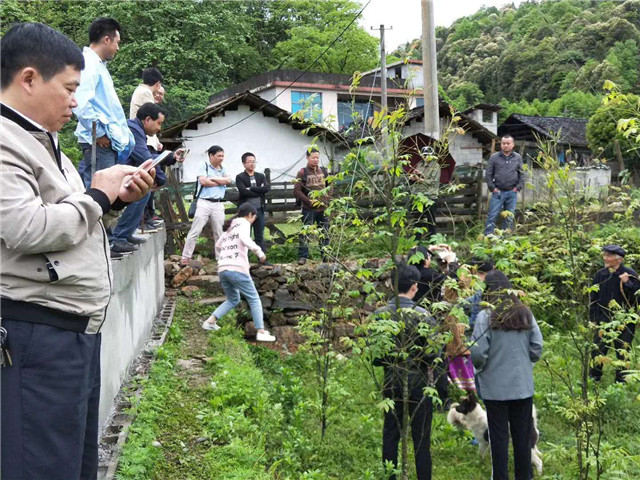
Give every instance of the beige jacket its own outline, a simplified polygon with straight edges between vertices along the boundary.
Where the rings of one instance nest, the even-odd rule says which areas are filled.
[[[85,191],[82,180],[70,160],[62,154],[58,156],[49,134],[29,126],[28,122],[19,119],[14,112],[8,113],[5,106],[0,121],[0,296],[5,299],[39,305],[52,311],[88,317],[85,333],[97,333],[103,323],[112,288],[112,276],[108,241],[101,218],[110,208],[107,196],[98,190]]]
[[[155,103],[155,101],[152,89],[144,83],[137,86],[132,95],[130,106],[130,119],[135,119],[138,111],[141,106],[146,103]],[[147,136],[147,144],[157,151],[160,151],[160,142],[156,134],[152,136]]]

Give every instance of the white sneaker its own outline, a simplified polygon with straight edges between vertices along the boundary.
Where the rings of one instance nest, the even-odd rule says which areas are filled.
[[[265,330],[264,332],[257,332],[256,339],[257,341],[262,342],[274,342],[276,341],[276,337],[270,334],[271,333]]]
[[[209,319],[208,319],[203,322],[202,327],[205,330],[212,331],[216,331],[220,329],[221,327],[216,323],[210,322]]]

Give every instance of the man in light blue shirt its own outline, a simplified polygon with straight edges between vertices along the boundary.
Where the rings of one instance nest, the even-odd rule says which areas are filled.
[[[227,184],[231,183],[231,179],[222,165],[224,158],[224,150],[218,144],[208,148],[208,160],[201,163],[197,176],[199,190],[196,199],[197,205],[191,228],[187,236],[182,254],[181,265],[194,265],[191,259],[199,236],[205,225],[209,222],[215,243],[222,234],[222,229],[225,218],[224,199]]]
[[[127,119],[117,95],[106,63],[114,58],[119,48],[121,27],[116,20],[109,18],[97,18],[89,27],[90,47],[84,47],[83,52],[85,67],[82,73],[80,85],[76,93],[78,106],[73,110],[78,119],[78,125],[75,132],[84,155],[78,169],[86,186],[90,185],[92,175],[91,164],[92,123],[96,120],[97,151],[96,171],[109,167],[117,163],[124,163],[135,145],[135,141],[127,125]]]

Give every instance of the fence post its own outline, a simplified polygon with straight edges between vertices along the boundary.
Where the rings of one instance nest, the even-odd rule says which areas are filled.
[[[273,217],[273,212],[271,208],[270,208],[272,204],[272,199],[270,198],[265,198],[266,202],[266,206],[267,212],[264,213],[268,213],[270,217]],[[265,168],[264,172],[266,179],[267,183],[271,186],[271,172],[270,168]]]

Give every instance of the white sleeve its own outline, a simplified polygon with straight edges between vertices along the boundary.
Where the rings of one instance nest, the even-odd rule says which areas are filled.
[[[250,232],[251,225],[247,222],[242,222],[239,229],[239,239],[254,253],[260,258],[264,258],[265,255],[259,246],[251,239]]]

